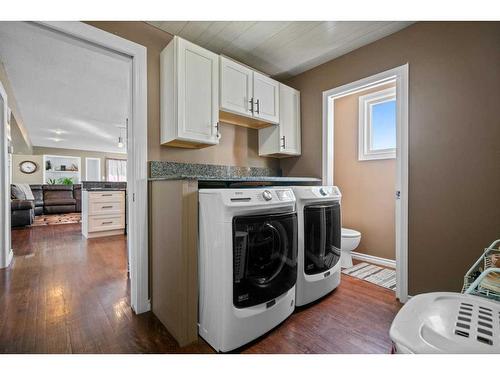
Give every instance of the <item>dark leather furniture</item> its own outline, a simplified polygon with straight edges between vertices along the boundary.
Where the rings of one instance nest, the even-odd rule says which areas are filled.
[[[81,184],[67,185],[51,185],[45,184],[43,185],[35,184],[30,186],[35,200],[14,199],[17,198],[11,194],[11,227],[31,225],[35,216],[46,214],[54,214],[76,212],[81,212]]]
[[[63,213],[76,212],[76,199],[74,198],[73,191],[74,190],[72,185],[43,185],[44,214],[48,214]]]
[[[30,225],[33,223],[34,215],[34,202],[26,200],[13,199],[11,202],[11,226],[14,227]]]
[[[34,204],[34,212],[36,216],[43,214],[43,208],[44,204],[43,197],[43,192],[42,185],[30,185],[33,194],[35,199]]]
[[[73,195],[76,201],[76,212],[81,212],[81,184],[76,184],[74,185],[73,186],[74,190],[73,191]]]

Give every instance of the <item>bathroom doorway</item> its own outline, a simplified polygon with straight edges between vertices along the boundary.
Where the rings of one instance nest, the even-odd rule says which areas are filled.
[[[408,299],[407,284],[407,206],[408,202],[407,167],[407,107],[408,95],[407,84],[408,66],[406,65],[327,91],[323,92],[323,129],[324,133],[323,184],[338,185],[342,192],[343,220],[343,273],[394,291],[397,298],[404,303]]]

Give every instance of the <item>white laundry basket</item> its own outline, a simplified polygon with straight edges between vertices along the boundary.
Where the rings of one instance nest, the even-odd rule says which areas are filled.
[[[493,353],[500,354],[500,303],[477,296],[454,293],[428,293],[415,296],[408,301],[399,312],[393,321],[390,331],[390,336],[393,342],[393,352],[398,353],[434,354],[459,353]]]

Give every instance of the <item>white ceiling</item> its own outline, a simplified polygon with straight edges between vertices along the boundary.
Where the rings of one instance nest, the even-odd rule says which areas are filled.
[[[18,22],[0,22],[0,60],[3,62],[19,107],[24,124],[34,146],[39,146],[123,153],[127,150],[117,147],[121,127],[125,126],[130,106],[131,63],[130,58],[116,54],[89,44],[81,42],[30,23]],[[123,137],[126,129],[121,129]]]
[[[270,75],[278,78],[285,79],[298,74],[407,27],[413,22],[335,21],[215,21],[154,21],[149,23],[173,35],[177,35],[219,54],[223,54]]]

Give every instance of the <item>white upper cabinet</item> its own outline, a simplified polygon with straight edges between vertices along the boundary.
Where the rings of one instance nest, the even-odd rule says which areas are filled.
[[[238,125],[260,129],[264,127],[279,123],[279,82],[276,81],[244,65],[223,56],[220,56],[220,108],[221,112],[220,117],[222,122],[226,122]]]
[[[218,123],[219,119],[219,56],[207,50],[176,36],[161,53],[160,57],[161,81],[160,85],[161,95],[161,144],[169,146],[191,148],[199,148],[219,143]]]
[[[281,83],[279,86],[279,111],[280,121],[278,126],[268,127],[259,130],[259,156],[285,157],[290,156],[296,156],[301,154],[301,133],[300,110],[300,92]]]
[[[253,85],[254,117],[273,123],[279,123],[280,119],[279,108],[279,82],[276,81],[264,75],[254,71],[253,76]]]
[[[221,110],[248,116],[252,116],[252,110],[253,72],[252,70],[221,55],[220,60],[220,108]]]

